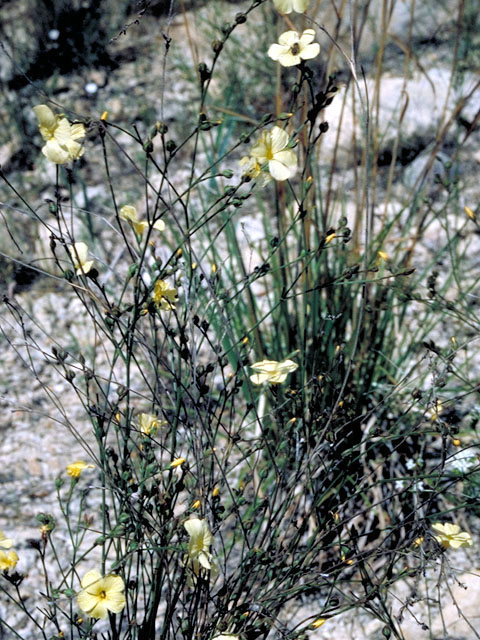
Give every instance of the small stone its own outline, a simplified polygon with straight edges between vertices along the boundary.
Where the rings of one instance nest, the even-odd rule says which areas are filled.
[[[98,91],[98,85],[94,82],[89,82],[84,86],[85,92],[89,95],[95,95]]]

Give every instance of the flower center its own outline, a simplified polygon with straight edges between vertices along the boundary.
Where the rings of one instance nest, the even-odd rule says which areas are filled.
[[[49,141],[50,140],[55,138],[55,134],[56,126],[52,126],[54,127],[43,127],[43,132],[42,132],[46,137]]]
[[[99,597],[101,599],[106,599],[107,595],[106,596],[106,592],[107,591],[103,590],[101,592],[100,590]]]
[[[291,54],[294,55],[298,55],[300,51],[300,47],[299,43],[296,43],[292,45],[291,50]]]

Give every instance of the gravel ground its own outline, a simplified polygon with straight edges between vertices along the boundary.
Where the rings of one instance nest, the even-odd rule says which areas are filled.
[[[16,548],[20,557],[18,569],[27,575],[21,587],[22,595],[36,603],[42,575],[37,553],[30,542],[40,537],[36,515],[41,512],[59,517],[55,480],[59,476],[65,477],[65,466],[74,460],[86,458],[85,448],[94,447],[93,435],[82,405],[72,387],[55,369],[51,355],[56,336],[60,336],[63,349],[71,343],[81,350],[97,344],[98,338],[80,322],[82,308],[78,300],[66,295],[62,281],[45,282],[43,277],[34,282],[1,289],[10,296],[10,302],[0,310],[0,528],[16,540]],[[179,136],[183,125],[177,114],[190,108],[193,84],[183,77],[174,87],[165,82],[163,61],[164,40],[156,20],[142,20],[137,28],[131,28],[112,45],[112,52],[124,58],[120,67],[112,72],[93,70],[74,76],[56,78],[55,89],[79,113],[95,113],[97,118],[106,107],[112,123],[160,115]],[[402,628],[406,640],[468,640],[479,637],[480,621],[477,602],[480,585],[480,558],[474,547],[471,552],[457,551],[448,557],[455,570],[439,565],[419,585],[397,584],[391,598],[393,613],[397,616],[408,597],[411,604],[405,612]],[[364,640],[382,640],[382,624],[364,612],[339,616],[309,634],[312,638]],[[428,139],[429,116],[449,98],[440,88],[427,96],[426,89],[431,84],[423,72],[412,77],[411,92],[425,97],[425,104],[410,111],[409,135],[415,137],[423,126],[422,135]],[[108,192],[97,176],[98,164],[92,159],[85,171],[89,185],[75,203],[79,211],[95,202],[95,224],[99,227],[108,216]],[[479,132],[474,128],[464,148],[462,204],[476,203],[480,195],[477,177]],[[191,22],[187,33],[180,11],[171,23],[171,34],[178,47],[171,52],[170,64],[178,65],[186,49],[183,43],[192,39],[198,60],[209,48]],[[39,205],[46,196],[51,198],[54,169],[50,166],[43,175],[43,184],[37,184],[38,167],[23,172],[25,187]],[[426,263],[435,252],[438,241],[448,226],[455,228],[459,221],[454,217],[431,226],[418,250],[417,261]],[[25,640],[37,637],[31,623],[0,594],[0,613]],[[48,234],[36,230],[34,243],[30,242],[28,224],[24,219],[17,230],[25,247],[35,246],[27,251],[28,259],[49,256]],[[394,77],[395,66],[392,61],[385,93],[384,117],[388,119],[395,111],[402,78]],[[469,256],[465,272],[477,267],[480,238],[473,227],[464,234],[459,250]],[[246,207],[241,222],[252,247],[262,242],[256,212]],[[405,171],[396,194],[400,203],[428,158],[419,154],[417,165]],[[7,168],[21,150],[22,140],[16,135],[0,146],[0,160]],[[444,69],[440,64],[442,47],[433,45],[424,56],[437,81]],[[69,557],[70,541],[60,522],[55,535],[59,557]],[[122,178],[125,192],[135,193],[135,174],[119,163],[115,169]],[[355,179],[354,171],[345,169],[336,176],[337,190],[348,192]],[[353,121],[341,131],[346,135],[339,156],[339,168],[349,158]],[[114,243],[106,232],[99,232],[108,265],[119,260],[113,249]],[[90,478],[80,480],[83,487],[92,486],[89,505],[94,516],[97,502],[95,497],[96,475],[94,471]],[[301,620],[313,610],[316,604],[308,601],[300,611],[292,612],[294,619]],[[173,177],[174,186],[181,186],[188,172],[188,164]],[[480,99],[477,95],[465,117],[474,118]],[[363,53],[365,57],[375,36],[373,32],[366,35]],[[95,95],[88,95],[84,87],[94,81],[99,88]],[[341,102],[336,100],[328,117],[334,122]],[[18,317],[21,308],[27,340],[19,329]],[[432,182],[430,195],[434,201],[438,196],[438,188]],[[149,111],[141,112],[140,107],[149,94]],[[99,356],[98,366],[107,366],[107,356]],[[163,87],[163,92],[151,94],[151,85]],[[0,638],[9,640],[14,634],[0,631]],[[248,248],[250,263],[254,263],[255,249]],[[2,201],[11,202],[8,192],[1,191]],[[450,328],[438,327],[438,334],[443,337]],[[472,380],[478,373],[476,362],[471,370]],[[438,591],[435,586],[441,573],[444,577]],[[4,99],[13,100],[14,94],[6,92]],[[23,2],[16,4],[21,18]],[[326,144],[325,155],[334,153]],[[382,216],[382,207],[379,203],[376,213]],[[430,607],[420,600],[429,597]],[[16,3],[6,2],[6,11]],[[344,206],[348,213],[351,202]],[[441,20],[440,11],[434,20]],[[396,30],[402,19],[399,14]]]

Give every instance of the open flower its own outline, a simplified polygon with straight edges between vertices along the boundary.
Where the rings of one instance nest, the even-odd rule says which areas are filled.
[[[473,541],[471,536],[469,533],[461,531],[459,526],[454,524],[448,523],[443,524],[441,523],[432,523],[432,528],[438,535],[434,536],[438,543],[447,548],[451,547],[451,548],[456,549],[460,547],[468,547],[473,545]]]
[[[263,131],[259,139],[252,148],[250,155],[254,159],[261,165],[268,163],[268,170],[270,174],[275,180],[282,181],[287,180],[295,173],[297,165],[297,158],[295,153],[292,149],[288,148],[289,138],[287,132],[278,126],[274,126],[271,131]]]
[[[261,186],[265,186],[272,178],[270,174],[266,171],[262,171],[262,167],[256,158],[251,157],[247,156],[243,156],[240,160],[239,163],[243,170],[242,175],[254,180],[258,180]]]
[[[83,461],[76,461],[66,466],[67,475],[73,478],[79,478],[82,473],[85,469],[92,469],[96,467],[92,464],[89,464]]]
[[[294,371],[298,368],[298,364],[288,359],[282,362],[270,360],[265,360],[257,362],[251,365],[251,368],[256,372],[249,377],[253,384],[261,384],[265,382],[269,382],[273,384],[283,383],[286,379],[288,374]]]
[[[152,298],[155,304],[157,304],[160,309],[167,310],[175,310],[175,302],[177,298],[177,289],[169,285],[166,281],[160,279],[155,282]]]
[[[121,207],[119,213],[120,217],[125,220],[131,224],[136,234],[141,236],[144,232],[149,226],[149,223],[146,221],[139,221],[137,212],[135,207],[130,205],[125,205]],[[165,224],[163,220],[158,220],[153,224],[153,228],[159,231],[165,231]]]
[[[268,50],[268,56],[274,60],[279,62],[282,66],[287,67],[298,65],[303,60],[315,58],[320,53],[320,45],[313,42],[316,32],[312,29],[305,29],[300,37],[298,32],[292,30],[284,32],[280,35],[278,44],[272,44]]]
[[[13,546],[13,542],[12,540],[7,538],[4,533],[0,529],[0,549],[9,549]]]
[[[82,145],[77,140],[85,137],[85,128],[83,124],[71,124],[65,116],[56,114],[46,105],[37,105],[33,109],[38,120],[39,128],[41,134],[46,143],[42,149],[42,153],[52,162],[56,164],[63,164],[69,161],[74,161],[83,155],[84,150]]]
[[[272,0],[277,10],[285,14],[288,14],[292,12],[292,10],[298,13],[302,13],[306,11],[309,4],[309,0]]]
[[[93,265],[94,261],[93,260],[87,261],[88,251],[88,247],[85,243],[81,242],[79,243],[75,243],[70,247],[68,247],[68,251],[72,260],[77,275],[83,275],[88,273],[91,269]]]
[[[212,555],[210,552],[210,547],[213,541],[213,537],[210,531],[206,520],[202,520],[196,517],[192,517],[183,524],[190,537],[188,548],[188,556],[191,562],[195,574],[198,575],[201,567],[207,570],[212,570]]]
[[[13,549],[8,552],[0,550],[0,570],[4,571],[8,571],[10,569],[14,569],[19,559],[18,555]]]
[[[167,420],[161,420],[156,416],[151,414],[141,413],[139,417],[139,426],[141,433],[142,433],[148,436],[154,437],[157,433],[159,429],[167,424]]]
[[[126,599],[124,594],[125,584],[123,578],[117,575],[111,574],[104,577],[96,570],[91,570],[86,573],[81,581],[82,589],[77,596],[77,601],[78,605],[83,612],[93,618],[104,619],[107,617],[109,611],[113,613],[120,613],[126,604]]]

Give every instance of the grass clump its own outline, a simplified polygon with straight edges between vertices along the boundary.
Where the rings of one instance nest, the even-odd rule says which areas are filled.
[[[385,637],[402,638],[401,615],[412,606],[407,600],[396,618],[389,596],[398,580],[417,580],[455,549],[473,545],[467,520],[477,480],[475,426],[465,418],[476,386],[469,364],[472,336],[479,324],[470,301],[478,283],[464,265],[468,231],[476,222],[475,211],[460,208],[462,186],[455,171],[429,182],[433,161],[408,191],[395,190],[400,130],[387,162],[380,161],[380,116],[374,118],[355,64],[355,48],[347,55],[337,40],[325,37],[325,59],[310,42],[324,33],[312,12],[279,16],[271,2],[254,1],[218,27],[214,20],[206,26],[217,33],[209,51],[192,68],[191,129],[159,120],[123,126],[104,113],[78,119],[35,105],[44,144],[38,165],[54,167],[55,183],[49,185],[48,211],[23,196],[4,172],[0,175],[28,215],[49,238],[49,255],[39,256],[38,270],[60,283],[81,312],[82,335],[67,338],[45,327],[38,341],[29,334],[30,315],[22,298],[5,298],[6,312],[23,336],[33,377],[43,381],[35,359],[41,357],[75,394],[90,432],[80,431],[62,400],[49,393],[65,427],[85,448],[85,460],[72,460],[56,484],[60,514],[39,513],[40,537],[32,542],[45,577],[41,609],[33,609],[21,591],[25,576],[13,556],[5,556],[0,587],[40,637],[139,639],[159,638],[301,638],[350,609],[364,609],[381,621]],[[222,81],[251,23],[258,29],[260,16],[277,17],[279,49],[267,49],[259,76],[273,79],[263,93],[273,97],[267,112],[255,83],[244,76],[244,96],[235,96],[233,83]],[[336,170],[341,151],[342,117],[332,152],[325,153],[330,106],[343,103],[340,113],[354,105],[353,162],[340,179]],[[83,174],[95,155],[110,204],[101,212],[76,206]],[[340,49],[349,77],[340,89],[332,66]],[[423,251],[432,228],[437,236],[433,252]],[[121,167],[127,166],[134,202],[122,179]],[[67,540],[68,562],[57,550],[61,535]],[[0,622],[15,637],[23,637],[5,616]],[[383,58],[377,51],[377,83]],[[298,38],[283,32],[298,29]]]

